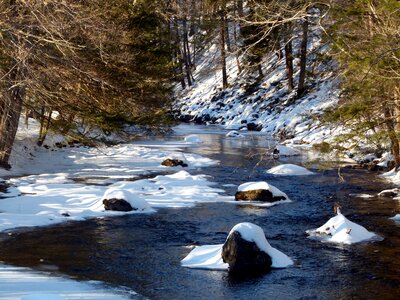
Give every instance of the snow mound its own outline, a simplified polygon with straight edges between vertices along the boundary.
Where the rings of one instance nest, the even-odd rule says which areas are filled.
[[[187,143],[200,143],[202,142],[201,138],[197,135],[189,135],[184,138],[184,141]]]
[[[303,167],[297,165],[291,164],[284,164],[282,165],[276,166],[268,170],[267,169],[267,173],[277,175],[285,175],[294,176],[311,175],[316,174]]]
[[[240,233],[243,239],[247,240],[247,241],[256,243],[259,248],[270,256],[272,260],[271,268],[284,268],[294,264],[293,263],[292,259],[280,251],[274,248],[269,244],[261,227],[251,223],[239,223],[233,227],[228,236],[236,231]],[[221,270],[228,270],[229,266],[228,264],[224,263],[221,256],[223,244],[211,245],[199,246],[194,249],[180,262],[183,267],[202,269]]]
[[[300,151],[297,150],[291,147],[286,146],[279,144],[275,147],[279,152],[279,155],[282,156],[297,156],[301,155]]]
[[[102,204],[104,199],[121,199],[126,200],[135,210],[135,207],[138,211],[145,212],[154,212],[154,211],[151,207],[147,202],[147,201],[139,197],[128,191],[127,191],[120,189],[111,188],[106,191],[101,200]]]
[[[223,262],[222,257],[222,248],[223,244],[219,244],[217,245],[210,245],[198,246],[191,251],[181,262],[181,265],[184,267],[198,269],[223,270],[228,270],[229,265]]]
[[[244,137],[244,135],[243,135],[237,131],[233,131],[235,130],[228,132],[226,135],[226,137]]]
[[[327,222],[323,225],[316,229],[306,231],[312,238],[316,238],[321,240],[335,243],[350,244],[371,240],[379,238],[375,233],[369,231],[362,226],[348,220],[345,216],[340,213],[333,217]]]
[[[389,181],[394,183],[396,185],[400,185],[400,172],[396,171],[396,168],[393,168],[393,169],[387,172],[380,175],[382,177]]]
[[[273,197],[283,197],[288,200],[289,198],[286,194],[274,186],[264,181],[259,181],[261,182],[250,182],[242,184],[238,187],[238,192],[244,192],[254,190],[269,190],[273,195]]]
[[[400,223],[400,214],[398,214],[393,217],[389,219],[391,219],[395,221],[399,221]]]

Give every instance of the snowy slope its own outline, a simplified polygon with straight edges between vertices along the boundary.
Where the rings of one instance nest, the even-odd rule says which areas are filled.
[[[284,57],[280,59],[275,55],[265,58],[263,65],[264,77],[257,86],[248,87],[250,83],[245,81],[246,77],[243,73],[239,74],[235,59],[235,55],[231,53],[227,58],[228,80],[231,86],[224,91],[221,90],[222,76],[219,66],[219,48],[214,45],[208,48],[201,57],[194,73],[195,85],[182,91],[177,87],[175,108],[179,111],[180,120],[220,124],[229,129],[247,129],[247,124],[253,123],[262,127],[262,131],[279,135],[285,139],[294,138],[293,142],[302,143],[314,143],[321,142],[332,134],[328,128],[321,128],[319,122],[315,121],[314,117],[321,114],[324,110],[337,104],[339,95],[338,81],[335,77],[335,64],[329,60],[323,63],[317,62],[317,56],[326,52],[328,48],[322,44],[321,38],[315,34],[309,37],[308,71],[309,75],[307,79],[308,93],[302,98],[295,100],[295,92],[288,91]],[[299,59],[295,59],[295,84],[297,84],[299,69]],[[294,50],[299,43],[299,36],[294,41]],[[294,56],[299,56],[295,51]]]

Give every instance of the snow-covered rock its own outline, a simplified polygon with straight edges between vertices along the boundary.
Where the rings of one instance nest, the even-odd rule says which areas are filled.
[[[227,133],[226,136],[227,137],[243,137],[245,136],[237,131],[231,131]]]
[[[254,242],[258,248],[266,253],[271,257],[272,263],[271,268],[284,268],[293,264],[292,259],[285,254],[271,246],[268,242],[262,229],[257,225],[250,223],[240,223],[233,227],[228,236],[227,241],[232,232],[239,232],[243,239],[250,242]],[[181,261],[181,265],[185,267],[192,268],[218,270],[228,270],[229,266],[228,264],[223,262],[222,253],[223,244],[218,245],[211,245],[199,246],[194,249]]]
[[[377,194],[379,195],[377,196],[382,197],[393,197],[397,196],[400,192],[400,189],[398,188],[394,188],[392,189],[383,190]]]
[[[267,173],[277,175],[299,176],[306,175],[311,175],[316,174],[303,167],[292,164],[285,164],[277,166],[276,166],[268,170],[267,169]]]
[[[269,202],[284,200],[289,200],[289,197],[283,192],[274,186],[264,181],[258,182],[251,182],[245,183],[240,185],[235,195],[235,199],[238,200],[262,201]]]
[[[132,209],[130,210],[133,210],[143,212],[150,212],[154,211],[148,203],[142,198],[126,190],[118,189],[111,188],[106,191],[101,200],[104,205],[105,205],[105,201],[113,199],[124,200],[129,203]]]
[[[315,238],[320,240],[325,241],[336,243],[348,244],[352,244],[364,241],[373,240],[379,238],[375,233],[369,231],[362,226],[350,221],[342,214],[339,211],[338,214],[330,219],[323,225],[317,229],[309,230],[307,232],[311,238]]]

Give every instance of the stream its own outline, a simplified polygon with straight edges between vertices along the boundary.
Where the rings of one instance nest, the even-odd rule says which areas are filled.
[[[313,169],[318,175],[293,177],[269,175],[265,171],[269,168],[280,163],[306,164],[307,157],[293,157],[276,160],[266,155],[266,149],[275,143],[267,136],[257,133],[244,138],[225,138],[226,131],[212,127],[186,125],[186,129],[166,138],[146,138],[137,143],[150,147],[154,140],[174,141],[189,131],[201,136],[203,143],[185,148],[185,152],[197,153],[219,161],[219,165],[190,171],[191,174],[206,174],[230,195],[234,194],[238,185],[244,182],[265,180],[285,192],[293,201],[267,208],[227,203],[200,204],[192,208],[160,209],[152,215],[139,214],[91,219],[83,222],[73,222],[26,231],[17,231],[11,236],[0,235],[0,260],[9,265],[22,266],[71,276],[79,280],[99,280],[115,286],[123,286],[151,299],[400,299],[400,224],[388,219],[399,212],[399,202],[389,198],[360,198],[355,194],[365,193],[374,195],[391,186],[373,173],[363,170],[341,169],[343,181],[339,178],[337,168]],[[252,222],[262,227],[270,244],[295,259],[295,265],[285,269],[278,269],[262,276],[233,278],[226,272],[189,269],[180,266],[180,262],[191,250],[190,246],[223,243],[230,229],[239,222]],[[383,237],[382,241],[349,245],[339,245],[308,239],[304,231],[321,226],[333,215],[332,206],[337,201],[343,206],[342,212],[346,217]]]

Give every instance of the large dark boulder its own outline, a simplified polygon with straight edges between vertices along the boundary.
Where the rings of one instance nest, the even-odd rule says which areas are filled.
[[[271,268],[272,260],[270,256],[259,248],[255,242],[250,242],[243,239],[240,233],[235,231],[231,233],[223,246],[222,251],[222,258],[224,262],[229,264],[229,272],[242,275],[249,274],[256,274],[268,272]]]
[[[258,190],[240,191],[236,192],[235,197],[236,202],[240,200],[251,201],[274,202],[276,201],[285,200],[286,198],[282,196],[274,196],[272,192],[268,190],[260,189],[256,189]]]
[[[247,126],[248,131],[261,131],[263,127],[262,128],[262,124],[256,124],[252,122],[250,123],[248,123]]]
[[[137,208],[133,208],[130,204],[130,203],[123,199],[120,199],[113,198],[109,199],[105,199],[103,200],[103,204],[105,208],[105,210],[118,211],[129,212],[127,211],[137,210]]]
[[[188,165],[181,160],[177,159],[171,159],[169,158],[165,160],[161,163],[161,165],[171,167],[181,166],[184,167],[188,167]]]

